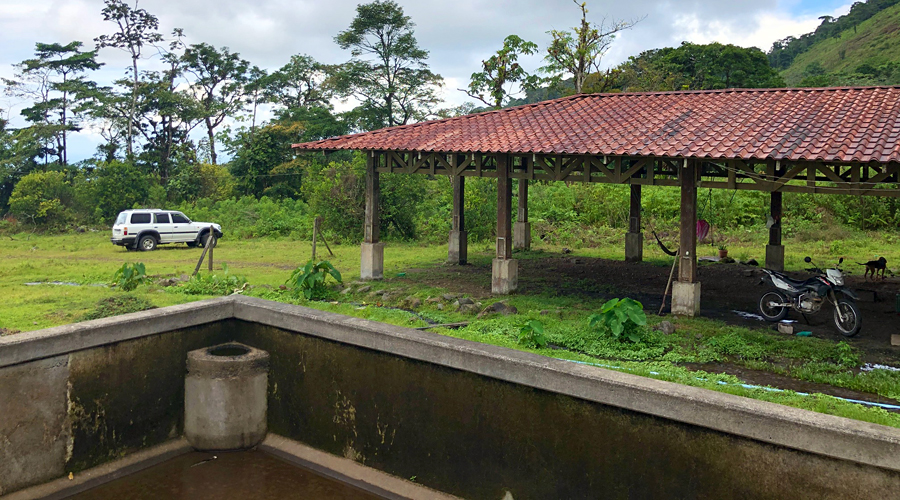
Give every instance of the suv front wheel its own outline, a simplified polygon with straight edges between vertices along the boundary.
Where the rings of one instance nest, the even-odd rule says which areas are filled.
[[[155,249],[157,245],[157,240],[152,236],[148,235],[140,238],[138,248],[143,251],[151,251]]]

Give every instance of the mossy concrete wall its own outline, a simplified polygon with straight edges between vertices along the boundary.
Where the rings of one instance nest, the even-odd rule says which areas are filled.
[[[305,308],[243,297],[231,297],[0,338],[0,494],[63,476],[181,436],[183,429],[183,402],[186,353],[193,349],[235,340],[270,352],[268,424],[270,431],[388,473],[467,498],[562,498],[892,498],[900,491],[900,430],[645,378]]]
[[[220,321],[231,316],[231,304],[206,302],[189,307],[168,308],[12,336],[0,339],[0,495],[86,469],[180,436],[183,428],[185,361],[187,351],[214,344],[230,336],[229,325]]]
[[[900,490],[900,473],[798,451],[674,421],[397,356],[247,322],[235,330],[241,341],[271,352],[269,419],[270,431],[401,477],[415,477],[418,483],[469,499],[500,499],[509,491],[515,499],[565,498],[889,498]]]

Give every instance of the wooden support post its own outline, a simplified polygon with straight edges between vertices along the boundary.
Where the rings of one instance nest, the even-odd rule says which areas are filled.
[[[784,247],[782,244],[782,217],[783,213],[782,204],[782,192],[772,192],[770,200],[770,213],[769,242],[766,248],[766,260],[765,264],[766,268],[779,271],[783,271],[784,267]]]
[[[626,262],[642,262],[642,256],[643,237],[641,225],[641,184],[632,184],[630,187],[630,206],[629,229],[626,234],[625,247],[625,258]]]
[[[319,227],[319,219],[317,216],[314,220],[314,224],[312,238],[312,254],[311,258],[314,262],[316,259],[316,243],[317,243],[316,239]]]
[[[361,250],[361,263],[360,278],[366,280],[383,279],[383,245],[380,241],[380,191],[379,174],[376,168],[376,153],[372,151],[366,151],[366,176],[364,239]]]
[[[448,263],[462,265],[467,264],[467,233],[465,229],[465,215],[464,211],[465,197],[465,178],[461,176],[453,176],[451,180],[453,193],[452,198],[451,229],[449,238],[448,253]]]
[[[217,244],[214,229],[211,225],[209,231],[204,249],[192,274],[192,276],[196,276],[208,252],[209,255],[208,264],[208,269],[211,273],[213,269],[213,247]]]
[[[497,160],[497,168],[498,190],[496,256],[492,264],[492,293],[499,294],[509,294],[517,289],[517,262],[512,257],[512,237],[511,210],[512,192],[509,174],[510,166],[510,155],[498,155]]]
[[[674,283],[672,294],[672,313],[678,315],[696,316],[699,312],[700,298],[700,284],[697,280],[696,232],[697,212],[697,187],[698,161],[686,160],[680,170],[681,186],[680,242],[679,259],[679,277],[678,282]]]
[[[517,219],[513,229],[513,248],[516,250],[530,250],[531,242],[531,225],[528,218],[528,180],[523,178],[518,180],[518,204]]]

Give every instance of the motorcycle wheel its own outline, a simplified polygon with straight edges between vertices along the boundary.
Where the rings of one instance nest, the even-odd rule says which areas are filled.
[[[861,328],[861,314],[856,304],[852,301],[845,298],[839,298],[834,311],[834,319],[835,325],[842,335],[849,337],[855,336]],[[841,322],[839,310],[843,313],[845,320]]]
[[[759,312],[765,320],[772,322],[776,322],[785,318],[788,312],[788,308],[784,306],[773,306],[769,303],[775,302],[781,304],[785,303],[789,300],[780,292],[772,290],[762,295],[759,301],[758,306]]]

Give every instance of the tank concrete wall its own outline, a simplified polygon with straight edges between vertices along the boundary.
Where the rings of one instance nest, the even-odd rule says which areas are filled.
[[[0,495],[80,471],[180,436],[183,428],[183,402],[186,353],[190,350],[210,345],[231,334],[222,320],[232,316],[232,302],[219,300],[137,313],[0,338]]]
[[[270,352],[268,426],[272,432],[405,479],[415,476],[418,483],[467,498],[550,498],[647,497],[730,498],[888,498],[900,491],[900,430],[645,378],[305,308],[238,296],[0,338],[0,492],[4,493],[101,464],[182,435],[185,362],[187,351],[234,340]]]

